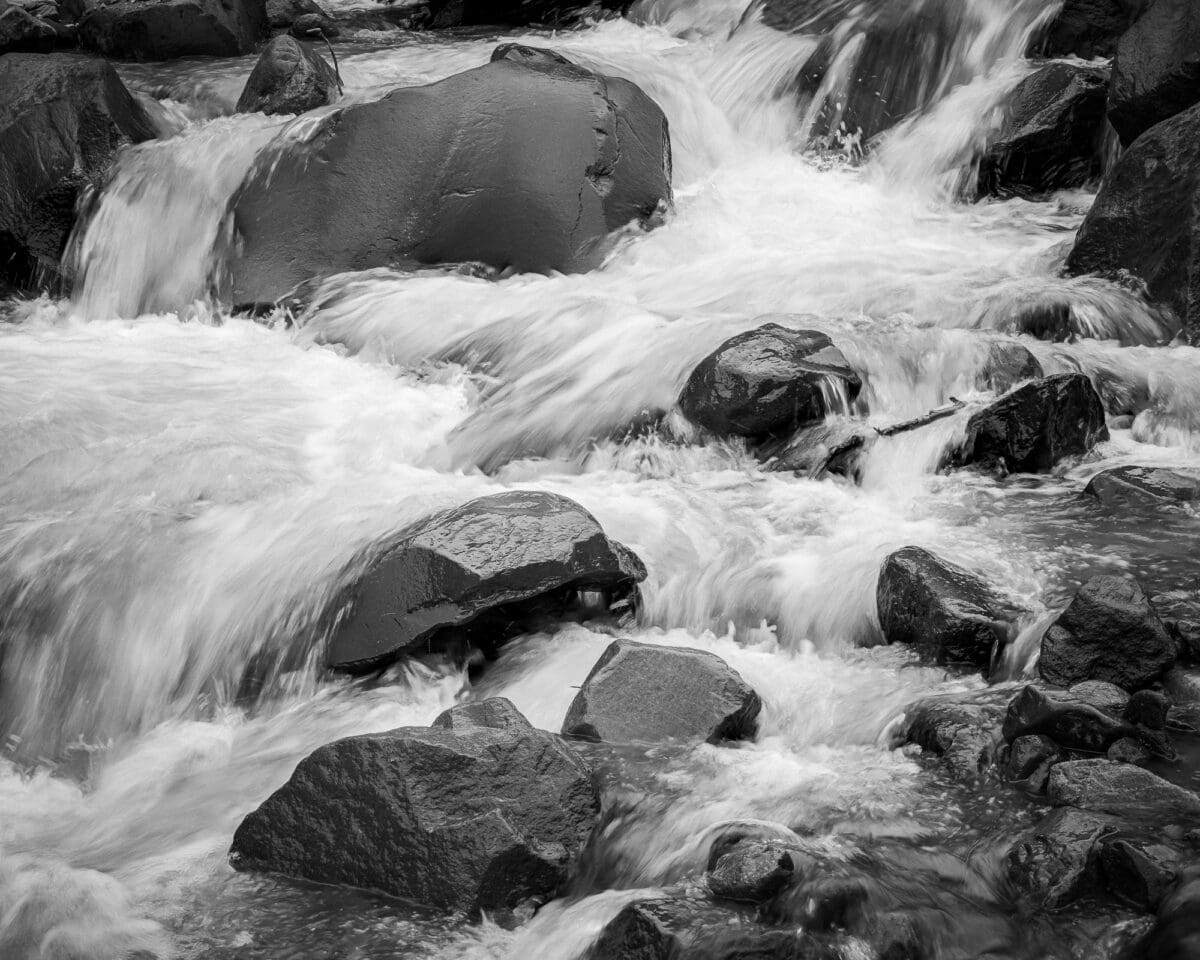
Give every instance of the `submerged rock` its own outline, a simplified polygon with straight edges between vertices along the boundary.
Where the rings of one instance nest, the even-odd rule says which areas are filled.
[[[79,24],[79,43],[83,47],[113,58],[154,61],[201,55],[227,57],[250,53],[269,30],[264,0],[99,0],[87,5]]]
[[[1031,380],[1044,378],[1044,371],[1040,363],[1028,349],[1019,343],[1003,341],[995,341],[988,345],[988,351],[984,364],[977,377],[978,387],[1005,394],[1019,384]]]
[[[1120,39],[1146,4],[1147,0],[1066,0],[1057,14],[1033,43],[1034,52],[1041,56],[1058,57],[1073,55],[1086,59],[1112,56]]]
[[[1105,113],[1108,84],[1108,69],[1053,62],[1038,69],[1016,87],[1006,102],[1004,123],[980,164],[979,190],[982,194],[1034,196],[1086,183],[1102,173],[1102,141],[1107,123]]]
[[[607,235],[632,223],[649,224],[670,201],[670,146],[665,115],[635,84],[563,63],[501,59],[430,85],[398,88],[378,101],[347,106],[331,113],[303,144],[282,136],[265,149],[232,204],[233,246],[228,295],[236,305],[271,304],[303,281],[333,273],[378,267],[477,262],[499,270],[572,272],[590,269],[601,260]]]
[[[616,599],[630,599],[647,572],[641,562],[629,549],[607,537],[594,517],[575,502],[556,494],[512,491],[480,498],[421,521],[401,533],[395,542],[354,585],[349,611],[331,641],[327,660],[335,667],[351,668],[374,665],[397,656],[440,649],[447,628],[476,629],[481,642],[493,646],[503,641],[520,614],[513,605],[541,599],[551,616],[562,611],[576,589],[596,589]]]
[[[315,881],[376,890],[442,911],[485,912],[510,921],[514,910],[543,903],[560,889],[596,824],[600,796],[590,769],[556,736],[533,728],[509,702],[451,708],[429,728],[411,727],[339,740],[318,749],[299,764],[289,781],[242,821],[235,834],[229,857],[239,871],[267,871]]]
[[[1139,941],[1126,960],[1192,960],[1200,954],[1200,863],[1182,870],[1174,888],[1169,891],[1159,907],[1156,921],[1146,936]]]
[[[1140,689],[1158,679],[1176,660],[1175,644],[1158,617],[1139,583],[1131,577],[1106,575],[1092,578],[1079,589],[1071,603],[1044,635],[1038,667],[1042,677],[1051,683],[1066,687],[1086,680],[1108,681],[1130,691]]]
[[[1113,72],[1109,103],[1109,119],[1124,145],[1128,145],[1148,129],[1200,102],[1200,6],[1192,0],[1154,0],[1119,41],[1113,63]]]
[[[1200,474],[1190,471],[1134,465],[1113,468],[1103,471],[1092,478],[1083,491],[1085,495],[1093,497],[1108,507],[1133,505],[1148,506],[1163,504],[1176,504],[1200,500]]]
[[[877,613],[886,643],[904,643],[916,649],[923,659],[940,664],[969,664],[987,669],[995,651],[1007,641],[1009,622],[1016,617],[1012,606],[975,575],[918,547],[910,546],[890,554],[885,560],[880,571],[876,593]]]
[[[56,286],[62,253],[75,220],[80,191],[101,182],[120,147],[152,138],[155,132],[149,117],[124,86],[112,66],[100,60],[63,54],[7,54],[0,59],[0,148],[0,277],[26,289]]]
[[[716,743],[725,740],[753,739],[763,702],[734,669],[714,654],[699,650],[618,640],[611,644],[591,670],[567,712],[561,732],[567,736],[612,743],[650,742],[668,739]]]
[[[790,472],[815,479],[830,475],[840,476],[857,479],[863,454],[870,448],[878,434],[865,424],[848,419],[832,417],[802,428],[776,451],[766,447],[760,454],[767,452],[769,456],[768,469],[775,472]]]
[[[1179,874],[1180,860],[1178,852],[1165,844],[1149,840],[1116,839],[1103,845],[1100,854],[1100,860],[1108,890],[1122,900],[1144,910],[1155,910]]]
[[[841,391],[847,402],[857,396],[862,382],[829,337],[817,331],[790,328],[771,322],[730,338],[696,366],[680,394],[679,404],[685,418],[715,433],[758,439],[785,436],[806,423],[818,420],[830,411],[828,396]]]
[[[1006,874],[1010,882],[1026,897],[1052,908],[1058,908],[1095,891],[1102,886],[1098,855],[1100,839],[1116,831],[1118,821],[1114,818],[1070,808],[1054,810],[1042,819],[1025,837],[1013,846],[1006,858]]]
[[[1055,375],[1023,384],[972,415],[968,421],[965,440],[947,456],[950,466],[978,465],[988,469],[1002,469],[1008,472],[1047,472],[1062,458],[1085,453],[1098,443],[1108,439],[1102,402],[1088,378],[1082,374],[1068,373]]]
[[[238,112],[261,112],[267,114],[300,113],[333,103],[340,95],[338,80],[333,68],[308,45],[285,34],[272,39],[264,49],[248,79],[236,106]]]
[[[1005,705],[997,695],[989,691],[984,693],[954,697],[935,697],[921,700],[905,708],[905,724],[901,738],[902,742],[915,744],[942,757],[951,774],[957,779],[968,782],[977,780],[991,764],[1001,737],[1001,725],[1005,712]]]
[[[1170,822],[1194,822],[1200,815],[1200,795],[1170,782],[1139,766],[1099,758],[1058,763],[1051,769],[1047,795],[1055,806],[1071,806],[1086,810],[1152,821],[1160,826]]]
[[[797,851],[779,843],[747,841],[735,845],[708,870],[707,881],[710,891],[715,898],[756,903],[767,901],[791,881],[795,875]]]

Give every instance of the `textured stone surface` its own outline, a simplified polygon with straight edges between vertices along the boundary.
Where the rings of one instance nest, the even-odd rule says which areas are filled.
[[[592,669],[570,707],[563,725],[563,735],[616,743],[650,742],[668,739],[715,742],[727,739],[753,739],[762,703],[757,693],[722,659],[704,651],[619,640],[611,644]]]
[[[1200,815],[1200,795],[1171,783],[1138,766],[1101,759],[1088,759],[1059,763],[1052,768],[1048,787],[1048,797],[1056,806],[1074,806],[1086,810],[1139,819],[1150,819],[1161,825],[1167,822],[1195,821]]]
[[[1028,778],[1049,761],[1057,759],[1061,753],[1057,744],[1050,737],[1039,734],[1027,734],[1015,738],[1011,745],[1005,771],[1008,780],[1024,780]]]
[[[57,42],[58,35],[53,25],[31,14],[19,5],[9,3],[5,0],[0,0],[0,55],[19,52],[32,53],[47,53],[53,50]]]
[[[1093,497],[1106,506],[1146,506],[1178,504],[1200,500],[1200,474],[1192,471],[1134,465],[1108,469],[1094,476],[1085,487],[1084,494]]]
[[[490,611],[502,610],[508,605],[545,596],[562,605],[562,591],[576,586],[602,589],[626,597],[645,576],[645,567],[629,549],[607,537],[595,518],[575,502],[555,494],[515,491],[484,497],[428,518],[406,529],[355,584],[349,611],[331,641],[328,659],[333,666],[350,666],[375,663],[396,655],[436,649],[441,630],[468,625]],[[501,624],[487,624],[491,643],[504,639]]]
[[[110,57],[137,60],[165,60],[186,56],[203,55],[228,57],[249,53],[267,33],[268,23],[264,0],[100,0],[88,5],[79,23],[79,45]]]
[[[1146,4],[1146,0],[1065,0],[1061,8],[1042,34],[1034,40],[1034,53],[1050,57],[1073,55],[1086,59],[1112,56],[1119,40]]]
[[[1117,828],[1114,818],[1072,809],[1061,809],[1049,813],[1021,840],[1013,846],[1006,858],[1006,872],[1009,880],[1024,896],[1053,908],[1061,907],[1096,889],[1101,883],[1098,842]]]
[[[401,728],[385,733],[351,737],[323,746],[302,761],[287,783],[244,819],[234,836],[230,859],[236,870],[273,872],[320,882],[377,890],[443,911],[494,912],[503,920],[514,909],[551,898],[563,883],[591,833],[599,811],[599,792],[590,770],[558,736],[533,729],[507,701],[453,708],[430,728]]]
[[[1000,727],[1006,710],[1003,696],[989,691],[960,697],[937,697],[921,700],[905,708],[905,725],[901,741],[918,745],[922,749],[942,756],[953,777],[969,782],[978,779],[991,762],[1001,735]]]
[[[748,841],[736,845],[718,860],[708,872],[707,880],[710,891],[716,898],[747,902],[762,902],[771,898],[792,879],[796,871],[796,851],[777,843]]]
[[[340,95],[337,78],[332,67],[308,45],[286,35],[274,37],[265,47],[248,79],[236,106],[239,112],[261,112],[267,114],[300,113],[333,103]]]
[[[1132,732],[1130,726],[1113,716],[1069,694],[1042,690],[1030,684],[1023,688],[1010,702],[1004,721],[1003,732],[1005,739],[1010,741],[1029,735],[1044,735],[1063,747],[1098,753],[1104,752],[1112,743]]]

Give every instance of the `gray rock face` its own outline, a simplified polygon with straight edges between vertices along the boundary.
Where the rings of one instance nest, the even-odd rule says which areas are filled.
[[[33,15],[20,6],[0,0],[0,55],[19,52],[34,53],[47,53],[53,50],[57,42],[58,34],[52,25]]]
[[[1191,960],[1200,954],[1200,864],[1183,869],[1175,887],[1166,896],[1161,904],[1153,927],[1128,956],[1129,960]]]
[[[817,331],[794,329],[772,322],[730,338],[696,366],[680,394],[679,405],[685,417],[715,433],[760,439],[787,435],[800,426],[823,417],[828,410],[826,392],[830,386],[844,390],[848,398],[853,399],[861,389],[861,381],[828,336]]]
[[[1004,738],[1011,741],[1030,735],[1044,735],[1064,748],[1098,753],[1104,752],[1111,744],[1133,732],[1131,727],[1107,713],[1068,694],[1042,690],[1029,684],[1010,703],[1004,720],[1003,731]]]
[[[1034,196],[1085,183],[1102,173],[1102,142],[1106,124],[1105,113],[1108,85],[1108,69],[1053,63],[1040,68],[1017,86],[1007,101],[1005,121],[981,163],[979,189],[982,194]]]
[[[1200,500],[1200,475],[1190,471],[1156,467],[1124,466],[1103,471],[1092,478],[1085,488],[1084,494],[1094,498],[1107,507],[1172,505]]]
[[[592,669],[568,711],[562,729],[563,735],[613,743],[651,742],[669,739],[712,742],[753,738],[762,704],[758,694],[744,682],[740,675],[717,656],[703,651],[618,640],[611,644]]]
[[[112,66],[100,60],[62,54],[33,54],[9,53],[0,58],[0,180],[0,280],[7,279],[19,287],[47,287],[58,275],[60,257],[75,220],[76,204],[81,190],[103,179],[119,147],[154,137],[152,122],[120,80]]]
[[[333,103],[340,95],[337,78],[331,66],[308,45],[284,34],[274,38],[266,45],[235,107],[240,112],[261,112],[267,114],[300,113]]]
[[[545,902],[561,887],[594,828],[599,810],[599,792],[589,767],[556,735],[533,729],[507,700],[452,708],[429,728],[401,728],[385,733],[346,738],[321,747],[300,763],[289,781],[242,821],[235,834],[230,855],[235,870],[273,872],[314,881],[378,890],[437,910],[495,913],[502,921],[516,908]]]
[[[249,53],[267,33],[268,24],[264,0],[101,0],[87,7],[79,23],[79,42],[82,47],[113,58],[156,61],[196,55],[231,56]]]
[[[966,782],[975,781],[991,762],[1000,738],[1000,730],[1005,711],[1003,697],[989,691],[983,693],[955,698],[929,698],[916,702],[905,709],[906,724],[901,740],[943,757],[952,775]]]
[[[1034,355],[1025,347],[1019,343],[996,341],[989,345],[987,357],[977,377],[977,383],[981,388],[1003,393],[1007,392],[1023,382],[1044,377],[1044,370]]]
[[[399,655],[438,649],[445,630],[477,624],[490,644],[504,641],[512,605],[541,598],[560,613],[575,588],[596,588],[616,599],[631,599],[646,572],[640,560],[624,546],[608,538],[593,516],[572,500],[548,493],[510,492],[484,497],[426,519],[403,531],[353,588],[349,611],[330,642],[328,663],[345,668],[372,665]]]
[[[1048,472],[1061,458],[1085,453],[1098,443],[1108,439],[1102,402],[1088,378],[1081,374],[1059,374],[1023,384],[972,415],[968,421],[966,439],[947,458],[950,466],[978,465],[988,469],[1003,469],[1009,472]]]
[[[1061,9],[1034,44],[1035,51],[1042,56],[1055,57],[1074,55],[1087,59],[1112,56],[1119,40],[1145,5],[1146,0],[1065,0]]]
[[[1129,145],[1143,132],[1200,101],[1200,8],[1191,0],[1154,0],[1119,41],[1114,59],[1112,84],[1109,100],[1109,119],[1125,145]]]
[[[1089,759],[1058,763],[1051,769],[1047,796],[1056,806],[1073,806],[1081,809],[1138,819],[1148,819],[1160,824],[1172,821],[1192,821],[1200,815],[1200,795],[1171,783],[1138,766],[1101,759]]]
[[[1029,835],[1014,845],[1006,859],[1006,872],[1010,882],[1025,896],[1053,908],[1061,907],[1096,889],[1101,883],[1098,858],[1100,839],[1115,831],[1117,822],[1112,818],[1069,808],[1054,811],[1045,817],[1030,831]]]
[[[1108,889],[1122,900],[1144,910],[1155,910],[1179,874],[1180,860],[1178,852],[1162,843],[1143,840],[1116,839],[1104,845],[1101,851],[1100,860]]]
[[[971,664],[987,669],[995,650],[1006,642],[1009,624],[1017,615],[1013,607],[977,576],[918,547],[906,547],[886,557],[880,572],[876,593],[877,611],[882,632],[888,643],[905,643],[916,649],[924,660],[937,663]]]
[[[709,871],[707,877],[709,889],[713,896],[720,899],[757,903],[768,900],[781,890],[794,876],[796,869],[796,851],[777,843],[748,841],[736,845],[719,859]]]
[[[1083,585],[1068,607],[1043,637],[1038,670],[1044,679],[1060,686],[1068,686],[1086,680],[1104,680],[1131,691],[1148,685],[1162,675],[1173,663],[1176,656],[1175,645],[1137,581],[1129,577],[1097,576]]]
[[[1059,758],[1060,752],[1058,745],[1050,737],[1039,734],[1027,734],[1015,738],[1011,745],[1005,772],[1007,779],[1017,781],[1029,779],[1040,768]]]
[[[325,19],[329,19],[328,13],[314,0],[266,0],[265,9],[269,25],[274,28],[288,28],[300,17],[306,15],[316,15]]]
[[[228,295],[236,305],[272,303],[303,281],[337,272],[386,266],[478,262],[499,270],[572,272],[590,269],[600,260],[607,235],[634,222],[649,223],[671,199],[669,134],[662,110],[634,84],[563,63],[501,59],[426,86],[399,88],[378,101],[348,106],[331,114],[303,145],[281,138],[264,151],[233,201],[233,230],[241,251],[231,258]]]

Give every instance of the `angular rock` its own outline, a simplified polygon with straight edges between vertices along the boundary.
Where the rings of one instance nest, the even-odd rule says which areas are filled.
[[[1166,728],[1168,715],[1171,708],[1171,701],[1161,692],[1149,690],[1140,690],[1132,695],[1124,711],[1124,717],[1128,722],[1150,730],[1162,730]]]
[[[886,643],[905,643],[916,649],[923,659],[940,664],[952,663],[969,664],[987,669],[995,651],[1007,642],[1009,623],[1017,616],[1013,607],[977,576],[918,547],[910,546],[889,554],[881,568],[876,592],[877,612]]]
[[[1126,902],[1145,910],[1155,910],[1179,874],[1179,853],[1164,844],[1152,841],[1125,839],[1116,839],[1104,844],[1100,852],[1100,861],[1109,891]]]
[[[304,280],[340,272],[390,266],[478,262],[499,270],[574,272],[588,269],[600,262],[609,233],[635,222],[650,224],[670,200],[670,144],[665,116],[655,103],[630,81],[607,77],[571,65],[501,59],[430,85],[395,89],[381,100],[344,107],[331,113],[302,145],[283,135],[265,149],[232,202],[232,249],[227,296],[237,305],[271,304]]]
[[[567,712],[562,731],[566,736],[612,743],[653,742],[668,739],[716,743],[725,740],[753,739],[763,701],[738,673],[717,656],[704,651],[619,640],[610,645],[591,670]]]
[[[1200,815],[1200,795],[1172,783],[1138,766],[1101,759],[1089,759],[1057,763],[1051,770],[1048,791],[1049,800],[1056,806],[1073,806],[1085,810],[1151,820],[1161,825],[1167,822],[1190,822]]]
[[[1130,691],[1145,687],[1161,676],[1176,661],[1175,645],[1156,614],[1139,583],[1131,577],[1106,575],[1092,578],[1079,589],[1071,603],[1044,635],[1038,667],[1041,676],[1051,683],[1066,687],[1087,679],[1108,681]]]
[[[1047,736],[1039,734],[1029,734],[1016,737],[1011,745],[1005,772],[1007,779],[1016,781],[1025,780],[1035,773],[1038,768],[1050,761],[1056,760],[1061,754],[1057,743]]]
[[[315,13],[303,13],[294,20],[288,29],[288,33],[296,39],[315,40],[334,38],[340,34],[340,29],[335,21],[323,15]]]
[[[491,53],[490,61],[505,60],[546,65],[558,64],[571,65],[571,61],[565,57],[550,49],[530,46],[513,42],[506,42],[498,45]]]
[[[995,341],[989,345],[986,360],[977,377],[979,387],[1001,393],[1006,393],[1019,384],[1029,380],[1044,378],[1044,371],[1040,363],[1028,349],[1019,343]]]
[[[1008,472],[1047,472],[1062,458],[1085,453],[1098,443],[1108,439],[1102,402],[1088,378],[1081,374],[1067,373],[1025,383],[973,414],[968,420],[965,440],[947,456],[950,466],[974,464],[989,469],[1002,469]]]
[[[1004,122],[980,164],[979,192],[986,195],[1035,197],[1059,189],[1081,185],[1100,176],[1103,165],[1102,141],[1107,124],[1105,113],[1108,84],[1108,69],[1053,62],[1038,69],[1016,87],[1006,102]]]
[[[76,207],[81,191],[102,181],[119,147],[154,137],[152,122],[120,80],[112,66],[100,60],[61,54],[11,54],[0,57],[0,146],[0,277],[22,288],[55,286],[61,255],[75,221]]]
[[[227,57],[249,53],[268,32],[268,23],[264,0],[101,0],[88,5],[79,23],[79,42],[82,47],[113,58],[157,61],[200,55]]]
[[[273,28],[286,28],[291,26],[299,17],[307,15],[316,15],[325,19],[331,19],[326,11],[314,0],[265,0],[265,11],[269,25]]]
[[[984,694],[957,698],[926,698],[905,708],[905,726],[901,738],[904,743],[916,744],[924,750],[940,755],[955,778],[968,782],[977,780],[991,762],[1000,738],[1000,729],[1006,706],[990,691]]]
[[[52,25],[28,12],[20,6],[0,1],[0,55],[11,53],[49,53],[57,45],[58,33]]]
[[[796,870],[795,851],[781,844],[750,841],[737,844],[708,871],[707,881],[711,894],[717,898],[744,902],[759,903],[770,899],[792,880]]]
[[[759,450],[759,456],[768,456],[767,468],[774,472],[788,472],[815,479],[830,475],[842,476],[857,480],[861,459],[878,435],[874,430],[848,418],[828,418],[802,428],[776,450],[769,445]]]
[[[1034,52],[1044,57],[1059,57],[1073,55],[1086,59],[1112,56],[1119,40],[1145,5],[1146,0],[1065,0],[1059,12],[1032,44]]]
[[[1105,755],[1108,759],[1118,762],[1135,764],[1141,766],[1149,762],[1152,757],[1151,751],[1139,740],[1133,737],[1121,737],[1113,742],[1106,750]]]
[[[338,79],[332,67],[308,45],[285,34],[272,39],[265,47],[247,81],[236,107],[238,112],[261,112],[265,114],[300,113],[333,103],[340,95]]]
[[[1129,145],[1146,130],[1200,102],[1200,7],[1192,0],[1154,0],[1119,41],[1114,59],[1108,116],[1123,145]]]
[[[1130,699],[1130,694],[1115,684],[1097,680],[1090,680],[1075,684],[1068,689],[1069,695],[1107,713],[1112,716],[1121,716]]]
[[[1102,838],[1116,831],[1115,819],[1069,808],[1053,811],[1042,819],[1025,838],[1015,844],[1006,857],[1006,874],[1010,883],[1028,898],[1052,908],[1061,907],[1095,890],[1101,883],[1098,845]]]
[[[715,433],[759,439],[786,436],[801,426],[824,417],[830,411],[829,396],[841,393],[847,403],[857,396],[862,382],[827,335],[816,331],[788,328],[772,321],[727,340],[694,368],[678,400],[684,417]]]
[[[1200,331],[1200,222],[1196,202],[1200,192],[1200,105],[1160,123],[1140,136],[1107,173],[1097,196],[1081,226],[1065,266],[1069,274],[1095,274],[1120,279],[1129,274],[1144,282],[1150,299],[1169,309],[1192,338]]]
[[[577,589],[599,589],[617,600],[631,599],[646,573],[641,561],[624,546],[608,538],[593,516],[575,502],[555,494],[513,491],[484,497],[416,523],[399,534],[395,542],[353,586],[349,614],[344,617],[330,643],[328,662],[336,667],[355,668],[377,664],[402,654],[440,650],[450,628],[477,631],[481,642],[492,645],[502,642],[521,615],[519,604],[540,601],[551,616],[561,613]]]
[[[1084,489],[1084,495],[1093,497],[1107,507],[1172,505],[1200,500],[1200,474],[1190,471],[1133,465],[1108,469],[1094,476]]]
[[[557,736],[531,728],[509,703],[486,707],[453,708],[430,728],[413,727],[342,739],[319,748],[299,764],[289,781],[242,821],[235,834],[229,857],[239,871],[266,871],[309,880],[376,890],[439,910],[495,913],[502,921],[518,908],[546,901],[561,887],[594,828],[599,811],[599,792],[589,767]]]
[[[1200,865],[1192,865],[1183,869],[1175,887],[1169,891],[1160,906],[1156,921],[1150,931],[1123,960],[1191,960],[1200,955]]]
[[[1028,684],[1010,702],[1005,718],[1002,732],[1005,739],[1011,741],[1033,734],[1044,735],[1059,745],[1068,749],[1102,753],[1114,742],[1134,732],[1130,726],[1096,708],[1067,694],[1043,690]]]

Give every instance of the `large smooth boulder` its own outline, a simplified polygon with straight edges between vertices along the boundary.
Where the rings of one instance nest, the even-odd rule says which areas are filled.
[[[1145,283],[1149,297],[1171,310],[1192,339],[1200,332],[1200,207],[1196,206],[1200,188],[1200,106],[1195,106],[1149,129],[1126,150],[1105,177],[1098,195],[1081,225],[1066,264],[1069,273],[1119,277],[1130,273]]]
[[[251,52],[269,30],[264,0],[100,0],[88,5],[79,23],[79,42],[82,47],[113,58],[156,61],[199,55],[229,57]]]
[[[1111,817],[1072,808],[1053,810],[1011,848],[1005,860],[1006,874],[1010,883],[1025,896],[1052,908],[1060,907],[1102,888],[1103,882],[1099,859],[1100,841],[1115,830],[1117,821]]]
[[[769,322],[725,341],[692,370],[678,401],[685,418],[715,433],[759,439],[785,436],[806,423],[821,419],[829,411],[828,396],[840,393],[849,401],[858,395],[862,382],[840,350],[826,334],[812,330],[796,329]]]
[[[1059,189],[1081,185],[1101,175],[1103,164],[1102,143],[1107,122],[1105,116],[1108,82],[1108,69],[1053,62],[1036,70],[1016,87],[1006,102],[1004,121],[980,163],[979,188],[981,194],[1035,196]]]
[[[18,52],[47,53],[53,50],[58,40],[58,34],[53,25],[26,11],[23,7],[0,0],[0,55]]]
[[[120,147],[152,138],[155,134],[150,118],[127,90],[110,64],[95,59],[59,54],[12,54],[0,57],[0,175],[0,277],[20,287],[53,286],[57,281],[61,254],[74,224],[79,193],[102,180]]]
[[[1094,476],[1083,490],[1084,495],[1093,497],[1106,507],[1176,505],[1200,500],[1200,473],[1161,467],[1131,465],[1108,469]]]
[[[1200,794],[1176,785],[1139,766],[1098,758],[1057,763],[1051,770],[1047,791],[1048,799],[1056,806],[1070,806],[1085,810],[1150,821],[1160,826],[1168,822],[1178,822],[1192,825],[1200,815]]]
[[[1153,0],[1146,10],[1120,39],[1114,60],[1108,115],[1123,144],[1128,145],[1148,129],[1200,102],[1200,6],[1193,0]]]
[[[995,652],[1007,642],[1009,624],[1017,617],[1014,608],[978,577],[959,566],[941,559],[923,548],[910,546],[889,554],[881,567],[876,592],[877,611],[882,632],[887,643],[903,643],[913,647],[924,660],[940,664],[968,664],[987,669]]]
[[[239,112],[261,112],[267,114],[300,113],[333,103],[340,95],[338,79],[333,69],[311,46],[286,35],[281,35],[272,39],[264,49],[248,79],[236,106]]]
[[[1092,578],[1079,589],[1069,606],[1049,628],[1043,637],[1038,668],[1041,676],[1051,683],[1066,687],[1087,680],[1107,681],[1131,691],[1145,687],[1159,678],[1174,663],[1176,656],[1175,644],[1154,610],[1140,584],[1131,577],[1105,575]]]
[[[590,671],[568,711],[561,731],[567,736],[612,743],[651,742],[670,739],[716,743],[725,740],[753,739],[763,701],[739,674],[718,657],[705,651],[618,640],[611,644]]]
[[[1064,0],[1060,10],[1034,40],[1031,45],[1035,54],[1048,57],[1060,57],[1073,55],[1086,59],[1112,56],[1120,39],[1146,4],[1146,0]]]
[[[635,84],[555,61],[504,58],[426,86],[398,88],[377,102],[350,105],[332,113],[300,144],[285,134],[264,150],[231,204],[235,252],[231,255],[228,296],[238,305],[274,302],[302,281],[328,274],[386,266],[478,262],[499,270],[576,272],[594,267],[603,256],[606,236],[634,222],[648,224],[671,199],[669,137],[665,115]]]
[[[562,610],[577,589],[596,589],[617,600],[631,597],[647,572],[641,562],[628,548],[608,538],[593,516],[572,500],[555,494],[513,491],[480,498],[421,521],[403,531],[353,586],[348,609],[331,641],[328,656],[330,665],[349,668],[372,665],[403,654],[437,650],[449,629],[477,627],[482,644],[502,642],[506,626],[519,617],[512,608],[524,602],[543,601],[550,615]]]
[[[971,415],[968,421],[964,441],[948,454],[948,463],[953,466],[973,465],[1010,472],[1045,472],[1065,457],[1085,453],[1097,443],[1109,439],[1102,402],[1088,378],[1080,373],[1065,373],[1025,383]]]
[[[229,858],[236,870],[280,873],[292,877],[375,890],[442,911],[486,912],[503,921],[556,895],[591,835],[599,812],[599,792],[591,770],[558,736],[534,729],[507,700],[452,708],[427,727],[412,727],[342,739],[319,748],[299,764],[289,781],[242,821],[234,836]]]

